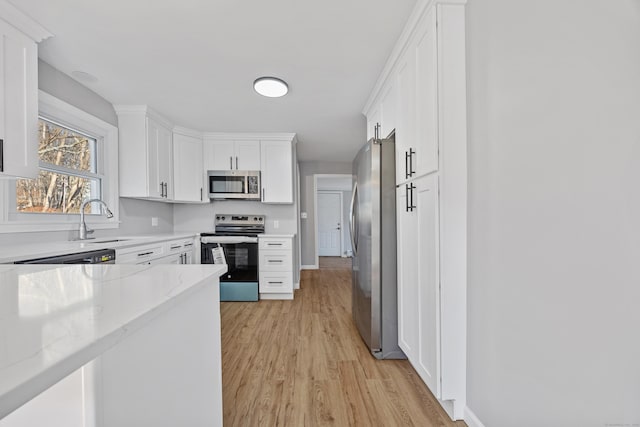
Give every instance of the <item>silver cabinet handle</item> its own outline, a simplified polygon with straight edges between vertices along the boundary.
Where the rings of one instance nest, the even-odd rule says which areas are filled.
[[[282,260],[268,260],[268,262],[273,263],[281,263],[284,261]]]
[[[202,202],[203,199],[203,189],[201,186],[200,191],[200,198]]]
[[[4,140],[2,139],[0,139],[0,172],[3,172],[4,170],[4,153],[3,155],[4,149]]]
[[[267,283],[272,284],[283,284],[283,282],[281,281],[270,281]]]
[[[150,255],[154,253],[153,251],[149,252],[146,252],[137,254],[138,258],[139,257]]]
[[[282,243],[269,243],[266,245],[271,246],[282,246]]]
[[[233,168],[233,163],[232,156],[230,156],[230,170],[234,169]]]
[[[168,183],[165,182],[164,187],[165,185],[165,198],[168,198]]]
[[[160,182],[160,192],[161,192],[160,196],[163,197],[164,197],[164,187],[163,182]]]
[[[170,248],[171,250],[178,249],[182,246],[179,245],[177,246],[171,246]]]
[[[238,156],[235,157],[236,170],[239,169],[238,166]]]
[[[266,200],[265,199],[265,190],[266,189],[262,188],[262,201]]]

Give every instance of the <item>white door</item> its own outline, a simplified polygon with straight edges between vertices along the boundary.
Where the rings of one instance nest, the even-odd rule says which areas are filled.
[[[418,265],[419,303],[419,332],[420,340],[418,372],[437,399],[441,397],[440,378],[440,283],[439,260],[439,221],[438,176],[430,175],[417,181],[417,194],[414,194],[414,200],[417,199],[418,235],[418,251],[419,260]]]
[[[235,150],[234,169],[243,170],[260,170],[260,140],[249,140],[247,141],[235,141]]]
[[[418,215],[416,209],[410,207],[410,184],[404,184],[398,187],[396,196],[397,216],[397,269],[398,337],[399,345],[414,366],[418,363],[419,331],[419,300],[418,265],[420,261],[418,251]]]
[[[261,162],[262,203],[293,203],[293,183],[292,150],[291,141],[261,141],[260,154]]]
[[[319,256],[341,256],[341,238],[342,218],[341,193],[332,193],[318,192],[317,202],[318,204],[318,252]]]
[[[202,158],[202,140],[191,136],[174,133],[173,138],[174,181],[174,199],[180,201],[193,201],[195,202],[203,200],[203,174],[201,158]]]

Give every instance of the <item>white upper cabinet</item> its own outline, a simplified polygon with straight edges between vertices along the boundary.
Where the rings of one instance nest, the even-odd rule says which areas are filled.
[[[258,139],[252,140],[230,140],[205,138],[205,164],[207,170],[260,170],[260,143]]]
[[[52,35],[9,4],[4,2],[0,15],[0,177],[17,177],[36,178],[38,174],[38,87],[37,43]]]
[[[415,89],[416,85],[416,60],[415,55],[407,54],[400,59],[396,81],[398,88],[398,103],[396,136],[396,183],[401,183],[411,178],[410,157],[415,149],[416,139],[416,93]],[[408,49],[408,53],[415,51],[415,44],[411,44]]]
[[[388,85],[384,89],[380,105],[381,117],[380,128],[378,138],[386,138],[396,128],[397,106],[397,85],[391,80]]]
[[[144,106],[115,106],[119,125],[119,156],[120,196],[125,197],[166,200],[172,200],[174,191],[173,184],[172,135],[171,124],[143,105]]]
[[[173,156],[174,190],[173,199],[177,202],[197,202],[208,201],[208,197],[204,193],[203,181],[204,177],[202,157],[203,153],[202,141],[202,137],[182,129],[174,129],[173,138]]]
[[[262,203],[293,203],[293,149],[291,140],[263,140],[261,143],[261,167]]]
[[[235,169],[242,170],[260,170],[261,164],[261,147],[259,141],[249,140],[242,140],[240,141],[235,141],[235,164],[234,162]]]
[[[412,147],[415,153],[410,153],[409,157],[412,176],[420,176],[439,170],[438,123],[438,61],[436,16],[435,9],[431,9],[421,27],[416,40],[415,50],[409,53],[415,55],[416,77],[415,97],[416,121],[416,139]]]

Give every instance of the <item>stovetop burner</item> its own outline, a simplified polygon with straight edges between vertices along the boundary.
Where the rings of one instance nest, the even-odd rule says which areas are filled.
[[[265,233],[265,215],[232,214],[220,214],[215,217],[215,235],[234,236],[256,236],[256,235]],[[201,233],[201,235],[206,236],[212,235],[213,233]]]

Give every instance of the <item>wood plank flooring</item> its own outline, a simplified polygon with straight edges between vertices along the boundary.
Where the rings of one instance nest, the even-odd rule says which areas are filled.
[[[319,270],[303,271],[301,289],[296,291],[294,301],[262,301],[255,303],[221,302],[224,426],[230,426],[431,426],[465,426],[463,422],[455,423],[450,420],[407,361],[377,360],[369,353],[353,324],[351,316],[351,271],[342,258],[338,263],[330,263]]]

